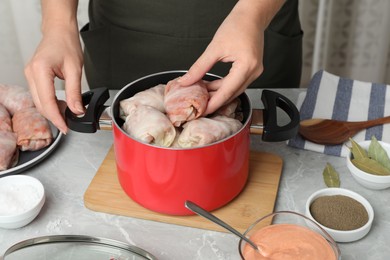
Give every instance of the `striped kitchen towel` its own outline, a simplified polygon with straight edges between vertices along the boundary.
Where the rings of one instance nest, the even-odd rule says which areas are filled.
[[[311,80],[306,93],[302,93],[299,97],[297,106],[300,108],[300,114],[301,120],[315,118],[334,119],[344,121],[364,121],[378,118],[390,115],[390,85],[365,82],[340,77],[322,70],[316,73]],[[331,155],[347,157],[349,142],[341,145],[320,145],[305,140],[298,134],[295,138],[291,139],[287,142],[289,146],[318,152]],[[374,134],[378,140],[390,143],[390,124],[386,124],[369,128],[356,134],[353,139],[358,142],[365,140],[370,140]]]

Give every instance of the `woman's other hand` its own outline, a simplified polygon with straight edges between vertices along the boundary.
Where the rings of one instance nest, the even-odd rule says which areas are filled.
[[[61,132],[66,133],[68,129],[62,114],[63,105],[57,100],[54,85],[54,79],[57,77],[65,81],[66,101],[69,108],[76,114],[80,114],[84,112],[84,108],[81,99],[81,80],[83,61],[82,49],[79,37],[76,15],[77,7],[77,1],[71,0],[42,0],[42,30],[43,36],[32,58],[25,68],[25,73],[34,102],[39,112],[53,123]]]

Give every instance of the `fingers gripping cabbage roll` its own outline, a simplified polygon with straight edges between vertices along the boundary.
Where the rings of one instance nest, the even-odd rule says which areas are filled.
[[[18,160],[18,154],[19,150],[17,148],[17,138],[15,133],[7,131],[0,131],[0,171],[5,170],[14,166],[15,166]]]
[[[215,116],[211,118],[202,117],[188,122],[183,125],[183,130],[178,138],[178,142],[181,147],[186,148],[194,147],[212,143],[220,140],[238,131],[242,127],[242,123],[238,120],[224,116]]]
[[[137,106],[144,105],[153,107],[161,112],[165,113],[164,100],[164,96],[165,84],[160,84],[156,86],[140,92],[129,98],[120,101],[120,114],[121,118],[125,120],[126,116],[130,114]]]
[[[11,118],[9,113],[5,107],[0,104],[0,131],[6,131],[10,132],[12,131]]]
[[[200,81],[190,86],[181,86],[177,78],[168,82],[165,91],[165,96],[164,100],[165,108],[167,115],[174,126],[179,127],[185,122],[198,118],[203,114],[207,107],[209,95],[205,82]]]
[[[154,108],[149,106],[138,106],[137,109],[127,116],[124,124],[123,129],[130,135],[135,138],[147,143],[154,144],[159,146],[168,147],[172,144],[175,138],[176,132],[174,127],[165,114]]]
[[[53,138],[51,130],[49,123],[38,111],[35,107],[29,108],[17,111],[12,118],[13,129],[17,136],[17,143],[21,151],[33,151],[41,149],[47,146],[52,142]]]
[[[11,115],[11,116],[15,114],[16,111],[27,108],[34,107],[34,105],[32,97],[28,89],[19,86],[13,85],[8,85],[0,84],[0,104],[4,105]]]

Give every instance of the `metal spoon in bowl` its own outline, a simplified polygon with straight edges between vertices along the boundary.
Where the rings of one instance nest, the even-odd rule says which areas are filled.
[[[262,254],[259,248],[255,243],[228,224],[209,212],[192,202],[187,200],[185,203],[185,207],[192,211],[193,212],[207,219],[224,228],[244,240],[259,253]]]

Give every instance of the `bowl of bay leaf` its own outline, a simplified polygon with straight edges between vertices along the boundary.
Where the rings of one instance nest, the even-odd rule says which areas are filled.
[[[371,140],[358,143],[351,139],[350,153],[347,157],[347,166],[353,177],[358,183],[367,188],[377,190],[385,189],[390,187],[390,144],[378,140],[372,136]]]

